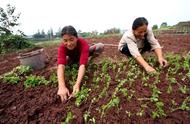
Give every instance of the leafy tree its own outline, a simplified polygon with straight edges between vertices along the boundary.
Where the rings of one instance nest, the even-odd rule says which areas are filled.
[[[4,10],[4,9],[0,7],[0,34],[4,34],[8,35],[13,33],[13,29],[14,27],[19,25],[19,23],[17,23],[18,20],[20,16],[20,13],[15,15],[14,12],[15,14],[15,9],[16,9],[15,7],[10,5],[9,3],[7,6],[7,10]],[[17,30],[20,32],[22,31]]]
[[[120,29],[116,28],[112,28],[110,29],[109,29],[105,31],[104,30],[104,34],[119,34],[120,33]]]
[[[55,37],[61,37],[61,30],[63,29],[59,28],[57,32],[55,33]]]
[[[41,34],[45,36],[46,35],[43,29],[41,32]]]
[[[38,30],[38,32],[33,35],[33,38],[37,39],[46,38],[46,35],[43,29],[40,33],[40,30]]]
[[[154,30],[158,29],[158,25],[156,23],[154,26],[153,24],[152,30]]]
[[[15,14],[15,7],[8,4],[6,10],[0,7],[0,54],[3,53],[10,51],[14,51],[15,50],[29,47],[34,46],[34,45],[26,41],[27,40],[23,37],[25,36],[23,32],[19,30],[16,30],[21,34],[19,35],[15,35],[13,31],[14,27],[18,26],[20,24],[17,22],[20,16],[20,12],[19,14]]]
[[[48,37],[49,39],[53,39],[54,35],[53,34],[53,29],[51,27],[49,31],[48,29]]]
[[[168,22],[163,22],[160,26],[160,28],[166,28],[168,26],[167,23]]]

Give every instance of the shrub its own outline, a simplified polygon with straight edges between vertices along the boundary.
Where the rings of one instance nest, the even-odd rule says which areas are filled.
[[[34,47],[34,44],[31,43],[26,40],[26,38],[25,38],[21,35],[15,35],[9,34],[11,35],[1,35],[0,38],[0,54],[3,53],[4,53],[17,50],[20,49]]]

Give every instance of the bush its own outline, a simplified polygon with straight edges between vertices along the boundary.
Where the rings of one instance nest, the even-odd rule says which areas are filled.
[[[158,25],[153,25],[152,30],[154,30],[158,29]]]
[[[8,35],[1,35],[0,38],[0,54],[12,51],[15,51],[20,49],[34,47],[34,44],[31,43],[27,41],[27,39],[20,35],[15,35],[12,34]]]

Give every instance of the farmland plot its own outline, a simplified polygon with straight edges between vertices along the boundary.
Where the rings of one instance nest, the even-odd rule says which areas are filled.
[[[48,64],[45,70],[39,71],[35,71],[28,67],[22,66],[10,69],[10,71],[1,75],[0,82],[0,96],[1,100],[0,105],[0,123],[10,124],[15,123],[44,123],[48,124],[65,123],[127,123],[165,123],[170,124],[177,123],[188,123],[190,119],[190,54],[188,51],[188,44],[184,47],[187,52],[176,53],[180,51],[164,54],[170,65],[165,68],[160,68],[155,57],[151,55],[144,57],[148,62],[156,68],[157,73],[151,74],[147,74],[132,58],[122,59],[118,59],[118,61],[113,61],[114,56],[112,56],[114,52],[121,58],[120,54],[113,50],[112,54],[108,52],[110,49],[106,48],[104,53],[90,63],[87,68],[86,75],[83,80],[81,90],[76,96],[62,103],[57,95],[57,84],[56,69],[52,67],[57,59],[49,55],[49,59],[53,61]],[[66,68],[66,79],[67,85],[70,90],[71,91],[77,75],[77,65]],[[168,42],[163,41],[163,45],[167,46]],[[172,50],[169,44],[167,48],[168,51]],[[115,43],[116,41],[111,40]]]

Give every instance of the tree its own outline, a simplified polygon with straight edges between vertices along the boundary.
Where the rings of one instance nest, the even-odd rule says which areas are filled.
[[[49,31],[48,29],[48,33],[46,34],[48,34],[48,38],[51,40],[53,40],[54,37],[53,30],[51,27]]]
[[[37,33],[36,32],[33,36],[33,38],[38,39],[42,39],[46,38],[46,35],[43,29],[40,33],[40,30],[38,30]]]
[[[160,28],[166,28],[167,26],[167,22],[163,22],[160,26]]]
[[[6,10],[0,7],[0,54],[3,53],[10,51],[13,51],[18,49],[27,48],[33,46],[35,46],[27,41],[24,37],[24,33],[22,31],[18,30],[17,31],[21,34],[19,35],[15,35],[13,31],[14,27],[18,26],[20,24],[17,22],[20,16],[20,12],[19,14],[15,14],[15,9],[17,9],[9,4],[8,5]]]
[[[59,27],[58,31],[55,33],[55,37],[61,37],[61,33],[62,29]]]
[[[152,30],[154,30],[158,29],[158,25],[156,23],[154,26],[153,24]]]
[[[45,35],[45,33],[43,29],[41,32],[41,33],[44,37]]]
[[[119,34],[120,33],[120,29],[118,28],[112,28],[110,29],[109,29],[105,31],[104,30],[104,34]]]
[[[15,15],[15,9],[16,9],[15,7],[10,5],[9,3],[7,6],[7,10],[4,10],[4,9],[0,7],[0,34],[4,34],[8,35],[13,33],[13,29],[14,27],[19,25],[19,23],[17,22],[20,16],[20,13]],[[18,30],[22,35],[23,33],[23,32],[19,30]]]

